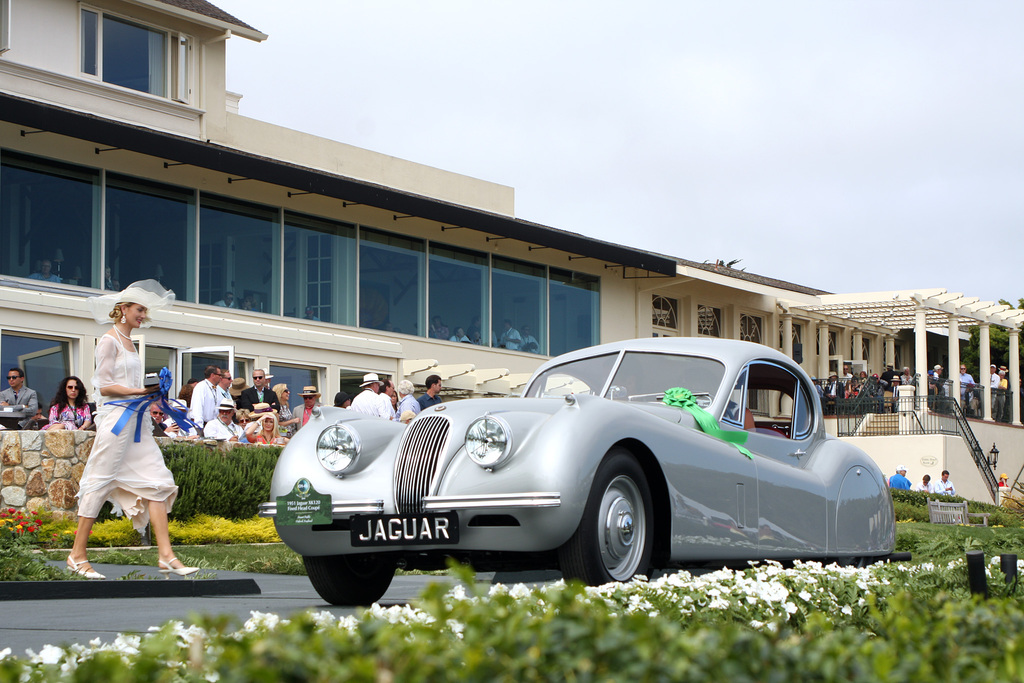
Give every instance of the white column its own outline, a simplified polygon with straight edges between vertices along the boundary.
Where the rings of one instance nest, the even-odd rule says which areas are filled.
[[[1020,385],[1019,346],[1019,330],[1016,328],[1009,328],[1009,370],[1008,389],[1009,397],[1006,399],[1012,401],[1011,423],[1016,426],[1021,426],[1021,415],[1020,402],[1021,398]]]
[[[956,401],[960,401],[962,394],[959,369],[960,365],[959,328],[959,317],[950,313],[948,317],[948,338],[949,376],[953,383],[951,391],[951,395]],[[961,404],[961,409],[966,411],[967,407]]]
[[[862,331],[858,329],[854,329],[852,333],[852,360],[868,360],[863,358],[863,335]]]
[[[927,344],[926,309],[920,306],[915,309],[915,325],[914,329],[915,341],[915,372],[919,375],[917,392],[919,396],[927,396],[928,369],[927,364]]]
[[[821,351],[818,356],[818,370],[817,374],[819,378],[828,378],[829,374],[829,328],[827,324],[820,324],[818,327],[818,345]]]
[[[895,360],[895,341],[893,335],[885,335],[884,344],[884,351],[883,366],[892,365],[895,371],[899,372],[901,369],[896,367]]]
[[[805,333],[803,337],[803,341],[805,368],[809,368],[809,372],[818,377],[817,373],[819,368],[817,349],[818,333],[818,321],[810,320],[805,323]]]
[[[990,387],[991,383],[991,375],[990,360],[991,356],[990,343],[990,328],[989,323],[983,322],[978,325],[980,330],[979,347],[980,364],[979,371],[980,377],[975,380],[983,387],[984,405],[984,421],[993,421],[991,407],[992,395]]]
[[[793,327],[791,314],[782,314],[782,353],[788,357],[793,359]]]

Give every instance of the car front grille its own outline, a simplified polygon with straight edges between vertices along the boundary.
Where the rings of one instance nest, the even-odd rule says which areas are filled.
[[[410,425],[403,441],[396,461],[394,479],[397,510],[400,514],[418,513],[423,512],[422,501],[423,497],[430,494],[430,487],[447,446],[450,433],[450,421],[444,417],[437,415],[429,415],[413,421]]]

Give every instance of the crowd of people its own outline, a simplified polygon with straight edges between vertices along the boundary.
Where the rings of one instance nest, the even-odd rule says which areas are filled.
[[[315,386],[304,386],[298,395],[303,402],[292,404],[290,387],[286,383],[270,384],[273,375],[260,368],[253,370],[251,387],[243,378],[234,378],[226,368],[210,365],[205,368],[203,380],[193,378],[184,383],[176,398],[169,401],[171,409],[192,424],[184,427],[156,401],[149,406],[148,413],[152,420],[154,436],[182,439],[204,439],[251,444],[284,445],[310,419],[322,396]],[[7,371],[8,388],[0,392],[0,429],[86,430],[94,429],[94,404],[90,404],[84,383],[78,377],[70,376],[62,380],[49,407],[48,415],[44,415],[37,392],[25,386],[24,370],[16,367]],[[371,416],[408,424],[422,409],[441,402],[442,379],[437,374],[426,378],[426,389],[420,397],[414,396],[414,384],[407,379],[396,383],[367,372],[357,394],[351,395],[343,391],[336,394],[333,405]]]
[[[935,494],[956,496],[955,486],[949,478],[949,470],[942,470],[939,480],[932,481],[930,474],[924,474],[921,483],[914,485],[907,477],[907,467],[899,464],[896,469],[896,473],[889,478],[888,484],[891,489],[910,490]],[[1005,486],[1006,476],[1004,473],[1000,485]]]
[[[500,348],[536,353],[541,353],[541,346],[536,336],[532,335],[532,328],[525,323],[519,330],[514,326],[511,319],[506,318],[502,322],[502,328],[495,331],[493,338],[493,345]],[[430,321],[428,334],[431,338],[478,345],[483,345],[481,321],[480,316],[474,316],[471,323],[468,327],[459,327],[451,328],[445,324],[441,316],[435,314]]]

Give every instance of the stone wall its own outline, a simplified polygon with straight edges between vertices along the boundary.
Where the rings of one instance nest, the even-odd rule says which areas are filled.
[[[52,510],[55,518],[75,517],[77,508],[76,495],[83,470],[92,448],[94,433],[90,431],[6,431],[0,431],[0,506],[25,511],[44,509]]]

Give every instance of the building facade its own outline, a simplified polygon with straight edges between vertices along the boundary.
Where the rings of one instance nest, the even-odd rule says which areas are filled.
[[[89,382],[96,339],[103,331],[86,313],[83,298],[151,277],[175,291],[179,303],[142,334],[140,346],[149,372],[167,365],[180,382],[211,362],[228,367],[239,378],[260,367],[292,386],[318,385],[328,403],[336,390],[354,390],[366,371],[421,382],[428,374],[441,374],[446,391],[461,395],[513,394],[545,357],[602,342],[646,336],[703,336],[744,339],[783,350],[817,378],[850,367],[879,373],[887,363],[927,368],[930,345],[941,350],[942,339],[832,308],[822,291],[729,268],[641,251],[515,218],[513,189],[246,118],[240,112],[240,95],[226,91],[226,41],[266,39],[265,34],[202,0],[0,0],[0,364],[26,368],[29,384],[48,398],[63,375],[74,374]]]

